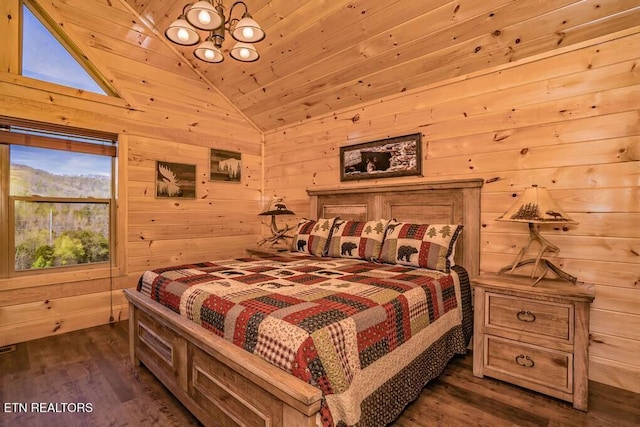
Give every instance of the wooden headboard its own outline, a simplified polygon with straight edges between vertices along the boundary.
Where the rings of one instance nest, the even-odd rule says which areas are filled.
[[[439,181],[397,185],[378,185],[363,187],[332,188],[307,190],[311,200],[310,214],[313,219],[339,216],[340,219],[366,221],[385,218],[414,223],[435,223],[462,224],[464,228],[456,248],[455,263],[464,267],[472,278],[479,274],[480,238],[480,196],[483,179]]]

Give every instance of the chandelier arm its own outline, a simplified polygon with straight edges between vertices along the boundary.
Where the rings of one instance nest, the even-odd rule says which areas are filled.
[[[244,14],[242,16],[244,17],[247,13],[248,15],[248,8],[245,2],[243,1],[235,1],[229,9],[229,18],[225,21],[223,25],[224,25],[226,30],[231,33],[234,26],[241,20],[237,18],[232,18],[234,8],[238,5],[240,5],[244,6],[245,10]]]
[[[187,3],[183,8],[182,12],[181,17],[185,17],[187,9],[192,7],[195,3]]]
[[[243,1],[237,1],[233,3],[229,10],[229,17],[231,18],[233,11],[236,6],[241,4],[245,9],[243,16],[248,13],[248,8],[245,2]]]

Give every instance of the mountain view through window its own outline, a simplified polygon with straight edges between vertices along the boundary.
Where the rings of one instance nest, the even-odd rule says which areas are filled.
[[[112,157],[23,146],[10,146],[10,195],[13,202],[15,265],[15,271],[20,271],[109,261],[110,202],[112,189]]]

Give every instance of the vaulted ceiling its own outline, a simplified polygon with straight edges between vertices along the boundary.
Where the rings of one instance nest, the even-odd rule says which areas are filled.
[[[256,45],[262,58],[253,63],[241,63],[229,58],[228,51],[234,43],[228,36],[223,46],[225,61],[219,64],[206,64],[195,59],[192,48],[176,47],[176,55],[182,55],[194,68],[193,79],[206,79],[260,129],[269,130],[332,113],[355,105],[511,62],[638,25],[640,21],[640,0],[294,0],[244,0],[251,14],[267,33],[267,38]],[[192,0],[125,0],[141,21],[161,36],[168,25],[180,15],[185,4]],[[229,10],[232,0],[225,0],[225,8]]]

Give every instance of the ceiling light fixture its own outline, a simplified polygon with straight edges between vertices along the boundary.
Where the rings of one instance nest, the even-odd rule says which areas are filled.
[[[253,43],[259,42],[265,38],[265,33],[249,13],[247,6],[243,1],[235,1],[229,11],[229,19],[225,17],[222,0],[210,0],[186,4],[179,18],[172,23],[165,31],[165,35],[171,42],[184,46],[192,46],[199,44],[194,50],[195,57],[207,63],[218,63],[224,60],[221,48],[225,38],[225,31],[229,32],[237,42],[230,52],[231,58],[244,62],[253,62],[259,59],[259,55]],[[232,18],[235,6],[243,5],[245,10],[241,19]],[[210,32],[204,42],[200,43],[200,34],[198,30]]]

